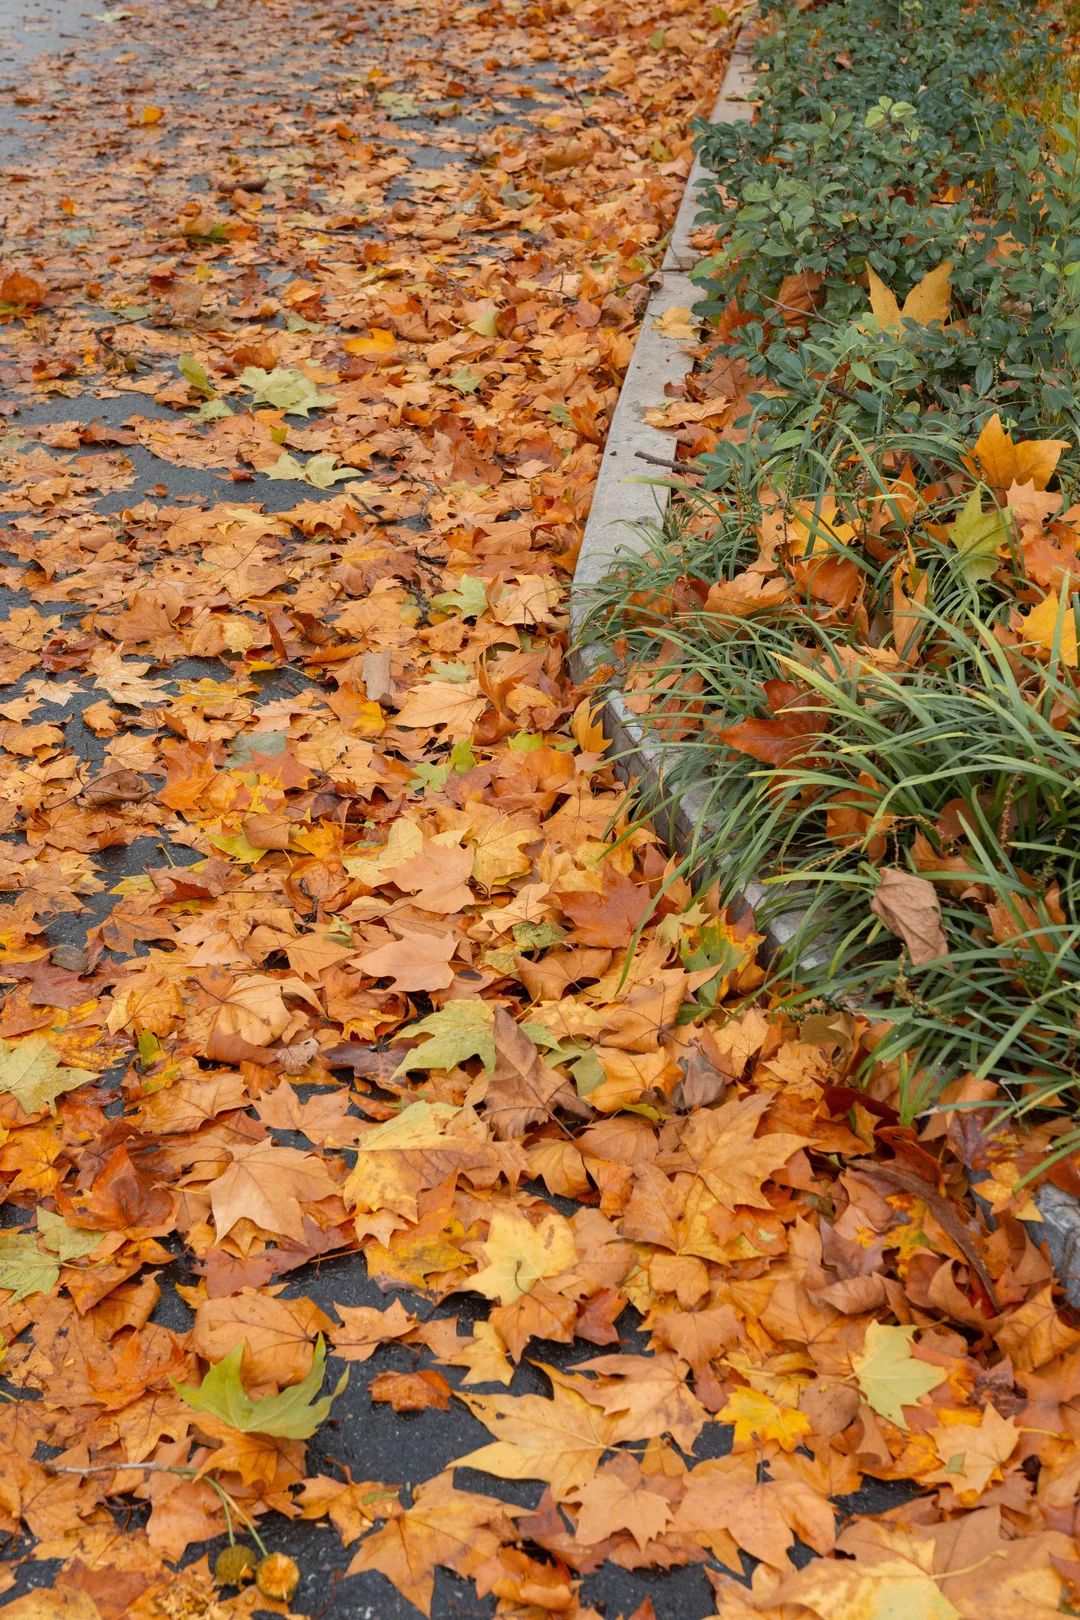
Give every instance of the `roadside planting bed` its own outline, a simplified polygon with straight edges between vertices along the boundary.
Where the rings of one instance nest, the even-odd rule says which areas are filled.
[[[704,785],[710,804],[682,864],[733,898],[756,880],[800,923],[775,962],[775,986],[796,1005],[881,1008],[864,1079],[910,1123],[941,1100],[975,1109],[953,1128],[984,1131],[988,1102],[1023,1118],[1036,1164],[1067,1187],[1074,1176],[1080,940],[1077,630],[1080,444],[1080,126],[1067,16],[1002,0],[972,8],[960,0],[852,1],[802,9],[764,6],[755,120],[706,128],[700,148],[712,177],[701,214],[716,240],[697,272],[706,326],[701,365],[667,415],[684,440],[674,496],[646,554],[608,578],[595,617],[613,619],[623,685],[664,750],[666,806]],[[726,420],[715,409],[719,393],[733,401]]]

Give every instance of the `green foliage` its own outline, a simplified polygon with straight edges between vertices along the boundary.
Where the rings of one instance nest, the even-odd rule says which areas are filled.
[[[717,180],[703,192],[703,218],[725,235],[724,249],[698,267],[707,312],[719,316],[734,295],[748,320],[731,343],[763,379],[785,390],[783,400],[761,401],[755,432],[772,442],[822,411],[867,439],[877,431],[916,432],[927,415],[963,439],[996,408],[1024,432],[1076,431],[1080,420],[1080,112],[1062,93],[1064,68],[1055,55],[1049,16],[1016,0],[993,0],[975,9],[958,0],[837,0],[819,8],[768,7],[772,27],[759,49],[761,108],[757,122],[705,127],[700,138],[701,155]],[[899,335],[865,326],[867,267],[902,297],[925,273],[947,260],[953,264],[953,320]],[[820,277],[814,313],[801,320],[780,296],[785,276]],[[1041,122],[1055,86],[1063,115],[1048,128]],[[1033,89],[1031,112],[1016,94],[1017,84]]]

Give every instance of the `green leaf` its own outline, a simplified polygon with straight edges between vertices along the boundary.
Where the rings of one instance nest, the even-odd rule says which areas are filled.
[[[512,932],[515,942],[522,951],[544,949],[559,943],[567,937],[567,931],[560,926],[550,922],[542,922],[536,923],[522,922],[514,925]]]
[[[8,1232],[0,1234],[0,1289],[12,1290],[11,1304],[38,1293],[48,1292],[58,1280],[60,1273],[59,1265],[55,1260],[41,1253],[34,1234],[30,1232]]]
[[[441,611],[455,611],[465,618],[479,618],[488,608],[485,582],[477,577],[464,575],[459,580],[453,589],[434,596],[431,600],[434,607]]]
[[[425,678],[431,680],[442,680],[457,683],[462,683],[471,679],[472,673],[467,665],[459,661],[445,661],[435,659],[432,663],[429,673]]]
[[[461,738],[454,743],[449,756],[449,764],[452,770],[460,775],[475,768],[479,762],[474,752],[470,738]]]
[[[998,551],[1009,539],[1008,524],[1003,514],[996,508],[988,513],[983,513],[981,492],[977,487],[972,492],[959,516],[950,528],[948,538],[959,554],[958,565],[965,578],[972,582],[984,583],[990,579],[999,565]]]
[[[241,372],[239,380],[243,386],[252,390],[254,403],[267,403],[289,414],[307,417],[312,409],[337,405],[336,397],[319,392],[315,384],[303,372],[277,367],[269,372],[261,368],[248,366]]]
[[[420,112],[419,105],[411,94],[387,90],[379,93],[376,99],[378,103],[393,120],[419,116]]]
[[[483,379],[481,375],[464,365],[449,377],[449,384],[463,394],[474,394],[479,388]]]
[[[0,1090],[14,1097],[25,1114],[32,1115],[47,1107],[54,1113],[56,1097],[97,1078],[93,1072],[71,1067],[63,1067],[56,1051],[43,1034],[36,1032],[12,1044],[0,1039]]]
[[[477,1000],[452,1001],[445,1007],[400,1031],[393,1039],[397,1040],[423,1034],[429,1037],[405,1055],[395,1072],[395,1077],[412,1069],[449,1070],[471,1057],[480,1057],[486,1071],[491,1072],[495,1065],[493,1026],[493,1009],[490,1004]]]
[[[199,408],[193,419],[198,422],[204,422],[216,420],[228,417],[235,413],[225,400],[215,398],[204,402]]]
[[[316,1399],[323,1381],[326,1358],[325,1344],[321,1333],[317,1341],[311,1369],[301,1382],[275,1395],[253,1400],[242,1386],[240,1372],[245,1346],[242,1341],[220,1361],[211,1365],[199,1386],[183,1385],[170,1379],[176,1393],[193,1410],[209,1414],[242,1433],[254,1433],[289,1439],[306,1439],[311,1437],[328,1416],[333,1402],[348,1383],[348,1369],[344,1372],[331,1393]]]
[[[82,1258],[94,1251],[102,1241],[104,1233],[71,1227],[62,1217],[39,1207],[37,1213],[37,1229],[41,1242],[63,1263]]]
[[[891,1326],[872,1321],[867,1326],[863,1355],[852,1358],[852,1367],[862,1394],[871,1408],[901,1428],[907,1428],[902,1407],[916,1405],[920,1398],[945,1380],[944,1371],[914,1357],[910,1342],[915,1332],[914,1326]]]
[[[182,355],[178,361],[179,369],[193,391],[201,395],[207,400],[211,400],[215,397],[216,391],[205,369],[190,355]]]

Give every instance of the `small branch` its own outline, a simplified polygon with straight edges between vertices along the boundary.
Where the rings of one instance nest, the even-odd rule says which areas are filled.
[[[71,1475],[83,1477],[91,1475],[114,1474],[135,1470],[147,1473],[170,1474],[205,1484],[211,1488],[220,1499],[225,1515],[230,1545],[235,1542],[232,1519],[233,1513],[246,1526],[262,1556],[268,1556],[268,1551],[253,1522],[236,1500],[218,1481],[192,1467],[144,1462],[123,1462],[88,1465],[61,1465],[46,1461],[42,1466],[46,1473],[53,1475]]]

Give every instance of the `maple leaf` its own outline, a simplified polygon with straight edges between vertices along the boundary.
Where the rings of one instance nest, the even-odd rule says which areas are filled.
[[[580,1508],[575,1529],[576,1539],[583,1544],[597,1544],[620,1532],[628,1532],[642,1550],[666,1530],[672,1519],[672,1507],[667,1498],[648,1488],[648,1481],[635,1466],[628,1479],[611,1467],[605,1467],[591,1480],[577,1488],[570,1500]]]
[[[1021,619],[1023,639],[1060,660],[1066,667],[1075,669],[1078,665],[1078,638],[1076,616],[1072,599],[1066,598],[1063,606],[1061,593],[1051,592]]]
[[[921,1397],[940,1384],[946,1376],[943,1370],[916,1358],[911,1344],[916,1328],[906,1325],[894,1326],[872,1321],[867,1326],[863,1353],[852,1358],[852,1368],[864,1398],[874,1410],[901,1428],[907,1427],[902,1407],[917,1405]]]
[[[808,1143],[805,1137],[783,1132],[756,1136],[757,1125],[771,1102],[767,1093],[730,1101],[718,1109],[702,1110],[691,1116],[684,1131],[681,1148],[673,1163],[694,1173],[725,1208],[732,1209],[739,1205],[760,1208],[771,1207],[762,1189],[766,1178]]]
[[[734,1438],[736,1445],[750,1444],[754,1439],[775,1440],[784,1451],[792,1452],[811,1430],[810,1421],[804,1413],[788,1406],[781,1406],[769,1395],[741,1385],[734,1390],[723,1408],[717,1414],[720,1419],[734,1424]]]
[[[452,934],[420,933],[402,930],[400,937],[356,957],[357,965],[373,978],[389,978],[393,989],[410,992],[445,989],[454,982],[454,972],[450,965],[457,943]]]
[[[967,458],[969,465],[974,462],[991,488],[1005,492],[1013,485],[1033,485],[1036,491],[1045,491],[1063,451],[1070,448],[1069,441],[1048,440],[1016,442],[1004,431],[1000,414],[995,412],[984,425],[974,446],[971,458]]]
[[[880,330],[900,331],[905,321],[924,326],[947,322],[950,310],[952,264],[946,261],[924,275],[910,291],[901,307],[892,292],[868,264],[867,273],[872,311]]]
[[[432,1409],[444,1411],[449,1409],[452,1390],[446,1379],[434,1369],[422,1369],[414,1372],[386,1372],[376,1375],[369,1385],[369,1396],[374,1403],[388,1403],[395,1412],[414,1412]]]
[[[192,1410],[207,1414],[239,1432],[293,1439],[309,1439],[326,1419],[334,1401],[347,1385],[349,1373],[346,1369],[329,1395],[317,1398],[323,1383],[326,1358],[325,1343],[320,1333],[310,1372],[302,1381],[274,1395],[252,1400],[241,1383],[240,1370],[245,1348],[242,1342],[219,1362],[212,1364],[198,1386],[186,1385],[170,1380],[177,1394]]]
[[[505,1479],[537,1479],[547,1481],[560,1496],[592,1478],[602,1457],[611,1444],[617,1423],[602,1407],[586,1399],[573,1384],[555,1369],[537,1362],[554,1384],[550,1399],[535,1395],[514,1396],[458,1394],[458,1398],[498,1438],[459,1459],[457,1465],[474,1467]]]
[[[349,1361],[367,1361],[379,1345],[402,1337],[415,1327],[418,1319],[406,1311],[400,1300],[396,1300],[384,1311],[371,1307],[350,1307],[335,1304],[334,1309],[341,1320],[341,1327],[332,1330],[333,1353],[339,1359]]]
[[[487,706],[488,700],[481,691],[477,680],[466,679],[459,682],[440,680],[428,681],[409,692],[398,711],[396,723],[406,729],[425,729],[443,726],[448,734],[455,737],[469,736],[474,724]]]
[[[940,1470],[925,1477],[928,1482],[949,1483],[967,1505],[985,1490],[994,1479],[1001,1477],[1002,1470],[1020,1440],[1020,1432],[1013,1419],[1002,1417],[993,1405],[987,1405],[981,1413],[944,1413],[943,1417],[956,1419],[928,1432],[942,1462]]]
[[[473,1572],[515,1535],[513,1520],[524,1511],[486,1496],[455,1490],[446,1474],[418,1486],[410,1508],[397,1510],[384,1526],[372,1532],[358,1547],[347,1569],[348,1576],[378,1570],[421,1612],[430,1616],[436,1567],[442,1566],[465,1576]]]
[[[94,1251],[102,1242],[102,1234],[97,1231],[88,1231],[71,1226],[61,1217],[39,1206],[37,1213],[37,1226],[39,1238],[46,1248],[62,1263],[82,1258]]]
[[[278,367],[269,372],[259,367],[249,366],[240,372],[239,380],[242,386],[253,391],[253,402],[270,404],[285,413],[307,417],[312,409],[329,407],[338,403],[334,396],[320,393],[315,384],[302,372]]]
[[[348,465],[338,465],[336,456],[328,452],[322,452],[309,457],[305,464],[287,452],[283,452],[277,461],[262,470],[262,475],[272,480],[286,480],[306,482],[319,489],[328,489],[338,481],[364,479],[364,470]]]
[[[63,1065],[57,1051],[43,1034],[36,1032],[14,1043],[0,1040],[0,1091],[14,1097],[25,1115],[30,1116],[47,1108],[54,1113],[56,1097],[98,1078],[93,1072]]]
[[[40,1293],[47,1293],[59,1279],[60,1269],[56,1259],[41,1252],[32,1232],[0,1232],[0,1289],[11,1290],[9,1304]]]
[[[231,1164],[207,1187],[218,1237],[223,1239],[241,1219],[248,1219],[263,1230],[300,1240],[304,1237],[304,1207],[339,1192],[321,1159],[313,1154],[263,1141],[254,1143],[235,1143],[231,1148]]]
[[[488,608],[487,589],[485,581],[475,576],[461,575],[453,589],[439,593],[432,597],[432,606],[444,612],[454,611],[464,619],[478,619]]]
[[[488,1237],[479,1249],[488,1263],[470,1279],[470,1289],[507,1305],[529,1292],[537,1281],[557,1274],[572,1267],[577,1257],[572,1229],[564,1217],[553,1212],[534,1224],[517,1211],[498,1209],[493,1216]]]
[[[395,1042],[423,1033],[427,1038],[407,1052],[394,1072],[395,1077],[414,1069],[439,1070],[447,1071],[474,1056],[479,1058],[488,1073],[495,1067],[494,1010],[490,1004],[477,1000],[457,1000],[397,1032],[394,1037]]]
[[[977,488],[972,490],[960,514],[945,531],[946,538],[958,551],[957,565],[965,578],[972,582],[985,583],[993,576],[999,564],[1000,554],[1008,544],[1010,532],[1006,515],[996,507],[989,512],[983,512],[981,492]]]
[[[866,1620],[915,1620],[962,1620],[961,1614],[925,1568],[901,1556],[882,1558],[869,1569],[859,1562],[817,1560],[798,1575],[785,1581],[772,1595],[773,1600],[799,1605],[821,1620],[838,1620],[866,1616]]]

